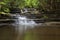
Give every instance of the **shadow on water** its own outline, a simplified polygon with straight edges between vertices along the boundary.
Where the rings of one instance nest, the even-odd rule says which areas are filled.
[[[0,40],[60,40],[60,26],[53,26],[55,27],[51,26],[42,26],[44,27],[40,26],[36,26],[35,28],[25,31],[22,32],[22,34],[20,34],[19,26],[17,31],[16,32],[15,26],[9,25],[3,25],[5,26],[0,26]],[[16,27],[17,27],[17,26],[16,25]],[[20,25],[20,27],[21,27],[21,26]]]
[[[0,26],[0,40],[17,40],[15,39],[17,35],[17,33],[15,31],[14,26],[10,25],[3,25],[5,26]]]
[[[13,26],[13,25],[4,25],[4,26],[0,26],[0,40],[24,40],[24,33],[26,32],[26,29],[31,29],[31,26],[25,26],[25,25]],[[28,27],[28,28],[25,28],[25,27]],[[29,28],[30,27],[30,28]]]

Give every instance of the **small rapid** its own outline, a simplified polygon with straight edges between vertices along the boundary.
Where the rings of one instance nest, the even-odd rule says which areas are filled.
[[[36,27],[34,26],[38,24],[36,23],[32,20],[29,20],[26,16],[22,16],[18,14],[17,17],[18,18],[16,22],[17,25],[18,23],[18,28],[16,29],[21,31],[20,32],[24,30],[30,29]]]

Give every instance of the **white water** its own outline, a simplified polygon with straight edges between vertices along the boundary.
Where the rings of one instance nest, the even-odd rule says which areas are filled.
[[[25,16],[22,16],[18,14],[16,17],[18,18],[16,21],[17,26],[15,28],[17,34],[18,32],[17,39],[15,40],[20,40],[20,36],[23,35],[25,34],[23,33],[25,33],[27,29],[32,29],[38,24],[36,23],[32,20],[27,20],[29,19]]]
[[[17,16],[18,20],[17,18],[16,23],[18,26],[16,27],[16,31],[17,30],[20,32],[26,31],[28,29],[32,29],[33,28],[38,24],[36,23],[32,20],[28,20],[28,18],[24,16],[18,15]]]
[[[32,20],[29,20],[25,17],[20,17],[22,16],[18,17],[19,24],[29,26],[37,24]]]

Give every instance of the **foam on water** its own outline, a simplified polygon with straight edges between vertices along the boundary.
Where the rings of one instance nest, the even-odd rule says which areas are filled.
[[[17,18],[16,23],[17,25],[18,23],[18,26],[14,28],[20,32],[22,32],[28,29],[31,29],[35,27],[35,25],[37,25],[37,23],[36,23],[32,20],[27,20],[29,19],[25,16],[17,15],[18,20]]]
[[[28,26],[36,24],[33,20],[29,20],[25,17],[20,17],[22,16],[18,17],[19,24],[24,25],[30,25]]]

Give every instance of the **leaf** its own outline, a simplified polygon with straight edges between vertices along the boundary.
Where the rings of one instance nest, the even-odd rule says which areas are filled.
[[[0,5],[5,5],[7,3],[1,2],[0,1]]]

